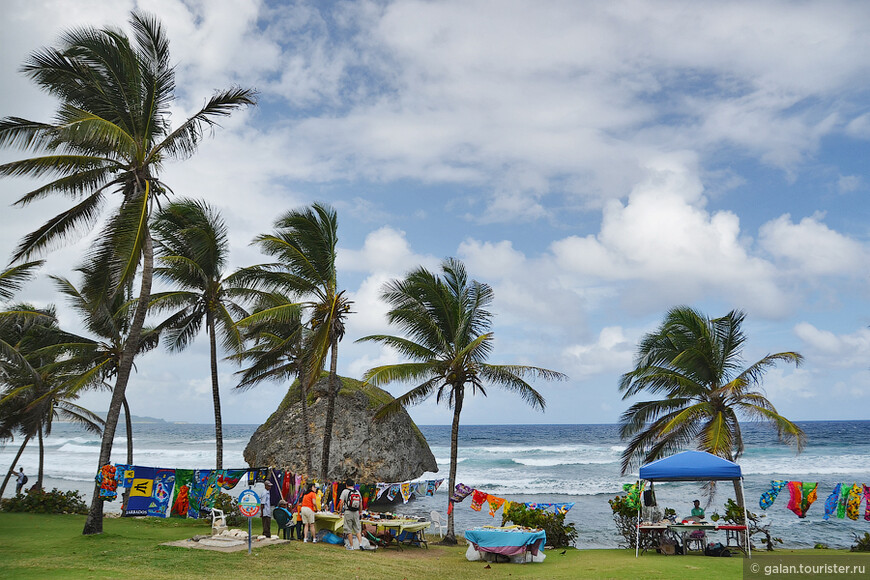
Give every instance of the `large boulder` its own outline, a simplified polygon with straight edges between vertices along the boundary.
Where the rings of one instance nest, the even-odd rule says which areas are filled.
[[[373,415],[381,406],[394,398],[386,391],[356,380],[341,377],[342,386],[335,402],[334,424],[330,450],[328,480],[337,481],[349,478],[364,483],[405,481],[415,479],[425,472],[437,472],[437,464],[425,438],[404,409],[381,421],[373,422]],[[281,467],[295,473],[306,473],[302,424],[302,409],[297,381],[291,387],[276,411],[255,432],[244,451],[244,460],[252,467]],[[323,377],[315,385],[308,397],[309,438],[311,443],[311,477],[317,477],[320,469],[327,401],[326,392],[327,378]]]

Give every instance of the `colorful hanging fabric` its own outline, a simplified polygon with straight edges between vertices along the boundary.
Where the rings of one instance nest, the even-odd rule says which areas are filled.
[[[99,471],[95,479],[99,484],[99,497],[105,501],[113,501],[117,496],[117,487],[118,483],[116,478],[117,468],[110,464],[105,464]]]
[[[125,516],[129,517],[138,516],[144,516],[148,515],[148,508],[151,503],[154,489],[154,478],[156,474],[156,469],[152,468],[135,466],[133,469],[134,473],[131,482],[130,491],[125,512]]]
[[[386,483],[378,482],[376,485],[376,493],[375,500],[379,499],[382,495],[390,489],[390,484]]]
[[[640,509],[642,492],[645,482],[636,483],[632,484],[624,484],[623,489],[626,493],[626,505],[630,508],[634,510]]]
[[[468,495],[472,494],[474,490],[471,487],[461,483],[457,483],[455,487],[453,494],[450,496],[450,500],[457,503],[461,503]]]
[[[848,497],[851,491],[851,487],[844,483],[841,488],[841,493],[837,508],[837,517],[840,519],[844,519],[846,514],[846,508],[848,501]]]
[[[858,484],[854,484],[851,488],[848,496],[846,508],[846,516],[852,520],[857,520],[860,513],[860,505],[863,494],[862,486]]]
[[[171,516],[186,517],[189,510],[189,491],[193,484],[193,470],[181,469],[176,469],[175,487],[172,501]]]
[[[524,504],[528,510],[538,510],[539,508],[539,504],[535,502],[527,502]]]
[[[193,484],[189,491],[189,502],[188,517],[194,519],[199,518],[201,513],[211,509],[217,496],[215,484],[216,474],[214,470],[195,470],[193,476]]]
[[[393,501],[395,497],[400,491],[400,484],[391,484],[387,493],[387,497],[389,501]]]
[[[799,517],[804,518],[806,515],[809,508],[817,500],[817,490],[818,482],[809,483],[811,482],[804,482],[802,485],[802,492],[801,509]]]
[[[835,514],[839,500],[842,486],[842,483],[837,483],[825,502],[825,512],[823,518],[824,520],[828,520],[830,516]]]
[[[870,486],[863,484],[863,491],[864,499],[866,503],[865,508],[865,513],[864,518],[866,521],[870,521]]]
[[[414,493],[417,498],[421,498],[426,496],[428,485],[428,481],[421,481],[414,484]]]
[[[269,474],[269,470],[264,468],[254,468],[248,470],[248,485],[251,487],[258,483],[265,482],[268,478]]]
[[[149,503],[147,515],[166,518],[175,483],[175,469],[157,469],[154,480],[154,487],[152,495],[152,501]]]
[[[772,480],[770,489],[762,493],[759,501],[759,505],[762,510],[765,510],[772,506],[781,490],[786,486],[788,482],[784,480]]]
[[[506,514],[514,502],[510,501],[511,500],[506,500],[503,506],[503,514]]]
[[[219,470],[216,481],[216,485],[222,489],[231,490],[239,483],[245,474],[247,470]]]
[[[116,464],[116,478],[119,487],[130,488],[135,474],[135,466],[124,464]]]
[[[400,487],[403,503],[407,503],[411,496],[412,490],[410,482],[403,482]]]
[[[554,504],[556,514],[566,515],[569,510],[575,505],[575,502],[568,503]]]
[[[428,480],[426,483],[426,488],[425,495],[429,497],[433,496],[437,488],[436,482],[433,480]]]
[[[433,494],[437,491],[440,486],[445,480],[444,478],[440,478],[442,479],[435,480],[435,487],[433,491]]]
[[[471,509],[477,511],[481,511],[483,503],[487,500],[488,494],[484,492],[475,489],[472,494]]]
[[[289,503],[292,499],[292,495],[294,476],[290,471],[285,471],[282,485],[281,494],[283,499]]]
[[[802,482],[796,481],[789,481],[787,485],[790,495],[790,499],[787,508],[800,517],[801,517],[802,486]]]
[[[506,500],[492,495],[487,495],[487,502],[489,506],[489,514],[491,517],[495,517],[495,513],[498,509],[502,507]]]
[[[452,499],[448,501],[448,507],[447,514],[450,515],[453,513],[454,506],[454,502]]]

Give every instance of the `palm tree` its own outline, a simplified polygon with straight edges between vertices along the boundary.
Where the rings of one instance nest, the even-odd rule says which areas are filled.
[[[216,440],[216,469],[222,469],[223,446],[221,408],[217,360],[217,333],[221,335],[221,345],[224,350],[237,353],[243,349],[243,338],[234,320],[245,318],[248,312],[234,300],[248,296],[249,291],[236,284],[236,275],[223,276],[228,258],[228,243],[227,229],[221,217],[204,202],[186,199],[173,203],[157,213],[151,226],[156,238],[159,267],[155,269],[156,275],[174,286],[174,290],[153,295],[151,307],[160,310],[169,310],[173,312],[160,326],[161,331],[167,330],[167,346],[170,351],[180,352],[190,345],[205,324],[210,346],[210,364]]]
[[[264,293],[253,310],[253,314],[238,326],[244,329],[246,341],[254,342],[246,350],[229,358],[243,364],[248,361],[251,365],[237,372],[239,383],[235,388],[245,391],[265,381],[298,381],[302,416],[301,427],[305,453],[305,473],[312,474],[311,444],[310,439],[305,370],[308,364],[305,358],[310,351],[307,347],[310,336],[302,322],[301,308],[288,297],[277,293],[269,294]]]
[[[300,305],[308,311],[311,334],[306,368],[304,374],[307,392],[318,378],[329,352],[330,358],[329,381],[320,473],[320,481],[328,480],[328,463],[334,417],[335,400],[340,388],[337,372],[338,344],[345,334],[345,320],[350,313],[351,301],[338,288],[336,267],[337,215],[333,208],[316,202],[310,208],[291,210],[276,220],[274,233],[259,235],[254,241],[265,254],[277,258],[277,262],[247,268],[243,276],[244,281],[301,297]],[[260,314],[261,318],[269,315],[280,316],[282,311],[288,311],[294,307],[291,302]]]
[[[60,363],[65,353],[53,347],[69,340],[69,335],[58,327],[54,308],[38,309],[28,305],[16,305],[9,316],[0,317],[0,385],[2,389],[0,400],[0,415],[6,432],[13,424],[26,437],[17,459],[28,441],[35,435],[39,443],[39,460],[38,475],[35,487],[42,489],[44,470],[44,437],[50,435],[54,419],[59,417],[79,423],[92,433],[101,433],[102,419],[74,402],[78,397],[78,393],[66,388],[70,369],[75,373],[79,370]]]
[[[104,266],[102,272],[116,292],[132,281],[141,270],[139,298],[121,360],[103,434],[98,468],[109,462],[116,426],[148,307],[153,275],[153,248],[147,220],[157,199],[170,191],[157,175],[165,161],[192,156],[206,128],[213,127],[218,117],[227,116],[240,107],[256,103],[253,90],[237,88],[216,92],[198,112],[173,129],[168,120],[175,90],[174,70],[169,61],[169,42],[157,18],[134,12],[129,20],[135,36],[132,41],[121,29],[88,27],[65,31],[59,48],[44,48],[31,54],[21,70],[41,88],[61,101],[54,122],[43,123],[10,116],[0,120],[0,147],[13,147],[45,155],[1,164],[0,175],[53,179],[20,198],[15,204],[23,206],[56,193],[78,200],[73,206],[57,215],[22,240],[12,257],[15,262],[55,245],[77,229],[89,229],[99,218],[106,198],[114,192],[120,200],[104,225],[91,257]],[[83,534],[102,533],[102,505],[96,484]]]
[[[741,327],[746,315],[737,309],[720,318],[710,319],[700,312],[683,305],[670,310],[658,330],[643,337],[636,353],[634,369],[621,377],[619,387],[624,399],[646,392],[663,398],[635,403],[621,415],[621,438],[631,440],[622,454],[623,475],[638,464],[650,462],[690,446],[736,462],[744,451],[739,417],[768,422],[776,429],[780,440],[795,443],[799,451],[805,443],[805,434],[796,424],[781,416],[759,388],[765,371],[780,362],[792,362],[798,367],[804,358],[796,352],[771,353],[747,367],[743,366],[742,349],[746,339]],[[737,502],[742,506],[743,498],[736,483]]]
[[[393,382],[422,382],[383,407],[376,413],[376,418],[382,418],[405,407],[419,403],[435,393],[437,403],[444,401],[453,411],[448,492],[455,488],[460,417],[467,387],[472,395],[486,395],[485,384],[491,384],[517,394],[529,405],[543,411],[545,407],[544,397],[525,381],[525,377],[561,380],[567,378],[562,373],[538,367],[519,365],[494,365],[486,362],[491,354],[494,338],[491,330],[492,314],[486,309],[492,304],[494,293],[489,285],[468,279],[464,265],[456,259],[448,258],[442,262],[440,276],[421,267],[411,272],[403,279],[387,282],[381,296],[392,307],[387,316],[389,323],[397,325],[405,336],[377,335],[363,337],[358,341],[375,341],[394,349],[414,362],[378,366],[369,370],[364,375],[365,382],[378,386]],[[455,544],[453,509],[448,511],[448,530],[444,542]]]

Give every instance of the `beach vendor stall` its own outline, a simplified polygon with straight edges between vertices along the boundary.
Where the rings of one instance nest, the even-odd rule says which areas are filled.
[[[641,467],[639,471],[639,480],[652,483],[659,481],[727,481],[738,482],[743,492],[743,478],[741,469],[738,464],[705,452],[689,450],[652,462]],[[641,527],[641,510],[639,506],[638,510],[637,529],[636,558],[639,556],[639,546]],[[751,551],[748,532],[743,525],[743,534],[745,543],[744,551],[751,559]],[[744,521],[748,521],[746,509],[744,504]],[[682,524],[667,527],[674,529]],[[715,529],[715,526],[708,526],[707,529]]]
[[[525,562],[528,555],[534,557],[529,561],[534,561],[546,543],[546,534],[544,530],[524,528],[519,526],[495,527],[491,525],[465,530],[464,537],[479,552],[513,557],[521,556]]]

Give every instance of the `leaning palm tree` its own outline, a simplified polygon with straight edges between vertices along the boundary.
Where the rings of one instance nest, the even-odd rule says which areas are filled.
[[[216,119],[255,102],[254,93],[249,89],[235,88],[215,93],[198,112],[173,129],[169,120],[175,89],[174,68],[170,65],[168,40],[157,18],[133,12],[130,22],[134,33],[132,41],[123,31],[113,27],[66,30],[58,48],[44,48],[31,54],[21,70],[41,88],[61,101],[54,122],[43,123],[10,116],[0,120],[0,147],[13,147],[43,155],[0,165],[0,175],[53,179],[20,198],[15,204],[23,206],[40,199],[57,194],[73,198],[77,202],[22,239],[12,258],[16,262],[56,245],[77,230],[88,229],[95,224],[110,194],[116,194],[118,199],[92,251],[92,259],[104,265],[103,274],[117,292],[141,273],[138,301],[109,406],[97,469],[109,461],[116,427],[147,310],[152,285],[153,249],[147,220],[157,199],[171,190],[157,177],[165,161],[186,158],[194,153],[205,129],[215,126]],[[102,533],[102,505],[96,484],[83,534]]]
[[[345,333],[345,323],[352,303],[338,287],[336,266],[337,216],[335,210],[325,204],[315,203],[310,208],[291,210],[276,220],[274,233],[257,236],[254,241],[264,253],[275,258],[278,262],[250,267],[244,273],[244,281],[300,297],[300,304],[308,313],[311,333],[307,366],[303,374],[306,392],[318,380],[328,353],[330,361],[326,412],[320,470],[320,481],[327,481],[335,403],[340,387],[337,373],[338,345]],[[276,315],[293,308],[294,304],[286,304],[271,309],[259,316]]]
[[[740,418],[765,421],[775,428],[780,440],[795,443],[799,451],[805,443],[805,435],[797,425],[780,415],[759,388],[765,371],[780,362],[790,362],[798,366],[804,360],[798,352],[771,353],[749,366],[743,367],[742,350],[746,339],[741,327],[746,314],[735,310],[720,318],[711,319],[695,309],[682,306],[670,309],[659,329],[642,337],[635,358],[635,368],[622,376],[619,387],[625,399],[645,392],[660,398],[634,403],[620,418],[621,438],[630,440],[622,455],[623,475],[638,464],[650,462],[690,446],[736,462],[744,451]],[[735,484],[738,503],[744,505],[739,486]]]
[[[311,444],[309,428],[306,371],[309,365],[305,357],[313,350],[308,348],[309,333],[303,324],[301,307],[288,297],[277,293],[264,293],[258,300],[251,316],[237,326],[243,329],[246,341],[252,343],[242,352],[228,357],[247,367],[237,372],[239,379],[236,389],[245,391],[265,381],[287,382],[298,381],[302,419],[300,425],[305,452],[305,473],[312,474]]]
[[[69,335],[58,327],[54,308],[37,309],[27,305],[16,305],[13,311],[15,315],[0,317],[0,390],[0,414],[3,423],[13,422],[25,437],[25,443],[35,435],[39,444],[38,476],[35,486],[42,489],[44,470],[44,437],[50,435],[54,419],[59,417],[82,424],[87,430],[97,434],[101,433],[102,419],[74,402],[79,397],[78,393],[66,388],[70,376],[69,371],[76,373],[80,371],[58,363],[64,356],[64,352],[53,347],[69,340]]]
[[[435,393],[437,402],[445,402],[453,411],[448,491],[452,493],[456,482],[458,443],[460,417],[466,392],[486,396],[485,384],[497,386],[519,395],[524,402],[543,411],[545,407],[544,397],[525,381],[526,377],[561,380],[567,378],[562,373],[538,367],[521,365],[494,365],[486,362],[491,354],[494,339],[491,329],[491,314],[487,309],[493,301],[493,291],[489,285],[468,279],[464,265],[456,259],[449,258],[442,262],[440,276],[421,267],[411,272],[404,279],[387,282],[381,296],[392,307],[387,316],[389,323],[397,325],[405,336],[377,335],[363,337],[358,341],[375,341],[395,350],[414,362],[380,366],[368,370],[363,377],[366,382],[378,386],[396,381],[421,383],[379,409],[375,418],[382,418],[405,407],[419,403]],[[449,509],[446,543],[456,544],[453,510]]]
[[[243,347],[243,336],[234,321],[247,317],[248,313],[237,300],[246,298],[251,292],[237,284],[235,275],[224,276],[224,272],[228,259],[229,244],[226,226],[219,214],[202,201],[184,199],[171,204],[157,213],[151,225],[156,240],[159,267],[155,268],[155,274],[173,286],[173,290],[153,295],[151,308],[161,311],[169,310],[171,314],[158,328],[167,335],[166,344],[170,351],[179,352],[190,346],[205,324],[210,346],[210,365],[216,441],[216,469],[222,469],[223,448],[222,423],[217,354],[217,335],[220,334],[222,348],[232,353],[239,353]]]

